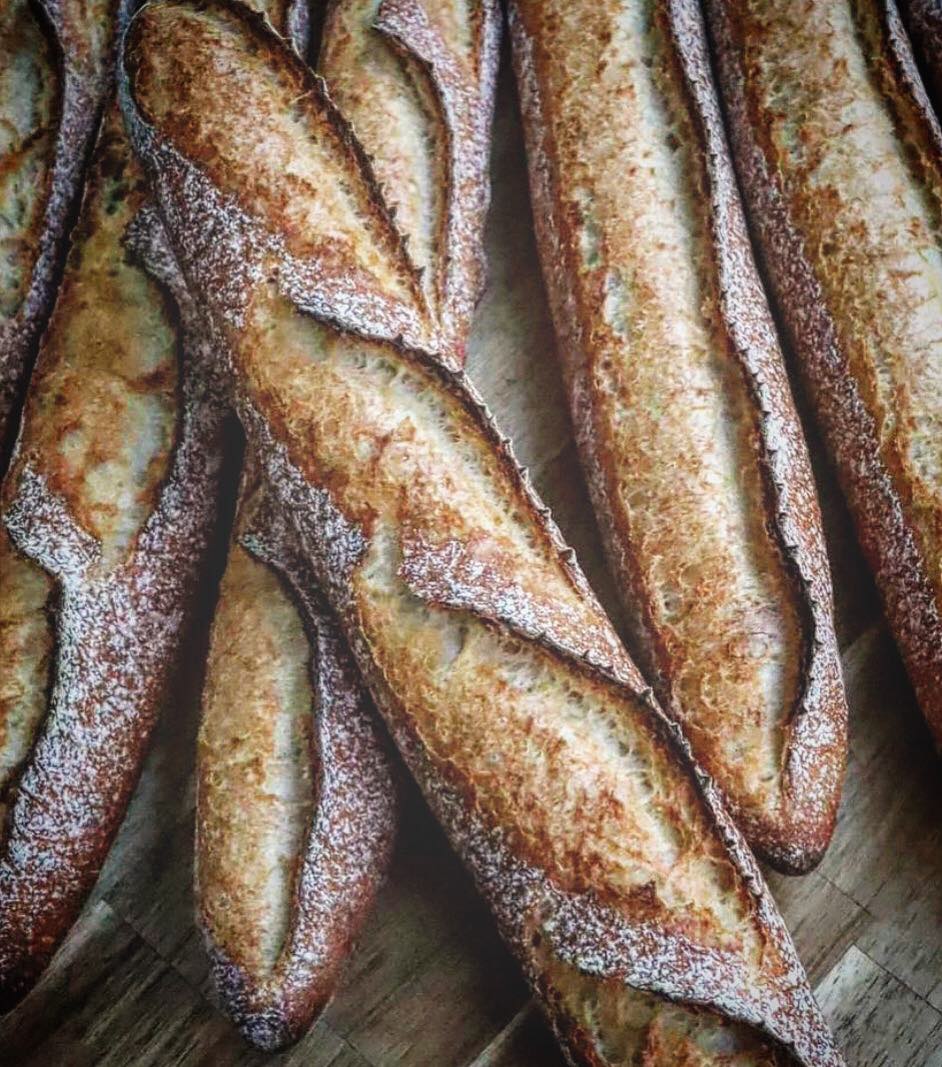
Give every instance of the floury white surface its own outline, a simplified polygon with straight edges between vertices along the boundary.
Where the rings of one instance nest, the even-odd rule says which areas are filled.
[[[562,1067],[558,1051],[528,1004],[514,965],[498,942],[490,920],[431,820],[414,797],[408,800],[393,876],[349,969],[347,981],[323,1022],[297,1048],[279,1058],[252,1053],[209,1001],[207,965],[192,923],[192,766],[197,672],[206,649],[195,639],[187,651],[192,669],[162,726],[138,796],[91,905],[40,988],[0,1029],[9,1062],[92,1062],[108,1064],[303,1064],[315,1067],[385,1067],[392,1064],[453,1067]],[[852,755],[841,820],[831,849],[819,871],[800,880],[776,879],[771,883],[850,1065],[938,1066],[942,1018],[942,965],[938,936],[938,886],[942,880],[942,848],[937,819],[939,767],[885,632],[831,483],[824,479],[827,526],[838,600],[838,623],[851,707]],[[613,602],[574,453],[530,230],[520,134],[508,81],[504,84],[496,134],[494,205],[489,227],[490,287],[477,317],[468,368],[557,518],[596,590],[611,610]]]

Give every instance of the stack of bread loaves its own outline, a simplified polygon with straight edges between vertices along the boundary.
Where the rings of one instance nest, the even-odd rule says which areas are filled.
[[[587,1066],[837,1067],[842,1061],[752,852],[784,873],[805,873],[822,858],[834,829],[847,753],[847,715],[817,495],[760,266],[815,404],[926,716],[942,731],[942,364],[940,360],[942,137],[893,1],[772,3],[682,0],[509,0],[508,11],[539,249],[580,455],[629,629],[626,649],[463,367],[473,311],[485,285],[483,245],[500,16],[491,0],[252,0],[10,1],[0,19],[0,286],[0,419],[9,413],[0,542],[0,1003],[8,1009],[32,988],[91,892],[133,790],[212,556],[229,460],[242,458],[238,498],[210,641],[197,756],[196,901],[220,1000],[250,1042],[274,1050],[302,1036],[330,998],[387,868],[395,835],[399,763],[410,771],[488,905],[571,1063]]]

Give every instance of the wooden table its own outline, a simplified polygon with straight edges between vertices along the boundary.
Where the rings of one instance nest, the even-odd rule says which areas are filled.
[[[267,1057],[250,1049],[214,1006],[205,957],[192,921],[193,756],[200,673],[210,604],[189,645],[179,690],[167,708],[136,798],[92,899],[40,985],[18,1010],[0,1024],[0,1063],[7,1065],[305,1065],[309,1067],[561,1067],[562,1061],[482,903],[414,789],[407,796],[395,867],[335,1000],[309,1035],[289,1053]],[[850,1067],[942,1067],[942,769],[909,688],[819,443],[811,434],[836,586],[838,624],[851,712],[851,757],[839,824],[831,849],[817,871],[799,880],[772,876],[771,885]],[[515,99],[505,60],[495,135],[494,202],[489,225],[490,285],[477,319],[469,368],[579,556],[600,597],[619,620],[572,441],[534,247]]]

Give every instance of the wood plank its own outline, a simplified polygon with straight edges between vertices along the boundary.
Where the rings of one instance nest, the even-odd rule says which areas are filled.
[[[936,1057],[942,1033],[942,1015],[856,947],[852,945],[817,990],[819,1001],[843,1049],[849,1067],[886,1067],[898,1064],[926,1065],[930,1056]]]

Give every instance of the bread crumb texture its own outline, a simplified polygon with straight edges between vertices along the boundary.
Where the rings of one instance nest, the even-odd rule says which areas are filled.
[[[60,86],[53,47],[26,0],[8,0],[0,11],[0,319],[13,317],[20,307],[28,289],[32,268],[39,253],[43,216],[49,192]]]
[[[737,809],[774,823],[781,807],[787,724],[800,696],[803,638],[798,596],[774,536],[775,521],[763,482],[757,411],[723,321],[709,220],[703,206],[709,198],[704,166],[662,6],[646,0],[584,4],[521,1],[514,6],[530,47],[541,121],[552,158],[545,161],[553,231],[559,244],[556,260],[545,264],[575,408],[575,420],[600,508],[610,518],[609,548],[626,602],[652,640],[649,656],[660,694],[676,708],[705,767],[716,776]]]
[[[878,45],[882,32],[875,4],[806,0],[789,4],[744,0],[735,5],[736,33],[743,46],[745,85],[761,139],[784,187],[790,211],[824,296],[852,373],[875,424],[883,460],[916,535],[938,610],[942,611],[942,185],[939,159],[917,136],[909,114],[883,88],[885,53]]]

